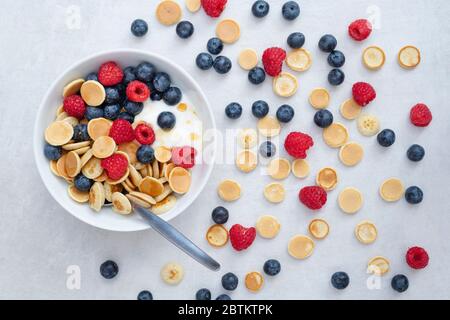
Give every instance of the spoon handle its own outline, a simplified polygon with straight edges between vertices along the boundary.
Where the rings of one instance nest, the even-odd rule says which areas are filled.
[[[149,211],[135,204],[134,205],[135,210],[155,229],[155,230],[172,243],[194,259],[201,264],[210,269],[217,272],[220,268],[220,264],[212,258],[206,253],[198,247],[190,240],[180,232],[174,227],[156,215]]]

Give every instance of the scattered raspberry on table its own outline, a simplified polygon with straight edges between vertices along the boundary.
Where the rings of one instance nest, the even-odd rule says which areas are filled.
[[[357,41],[362,41],[368,38],[370,35],[372,31],[372,25],[369,20],[363,19],[358,19],[350,24],[348,28],[348,31],[351,38]]]
[[[300,190],[299,194],[299,198],[301,202],[302,203],[307,207],[312,210],[318,210],[320,209],[326,204],[327,200],[327,194],[325,190],[321,187],[317,186],[308,186],[310,187],[305,187]]]
[[[278,76],[281,72],[283,63],[286,58],[286,51],[280,48],[276,47],[272,47],[265,50],[262,57],[262,60],[264,67],[265,70],[268,75],[274,77]]]
[[[418,247],[412,247],[407,251],[406,256],[406,261],[409,266],[414,269],[421,269],[426,268],[429,262],[429,256],[427,252],[424,248]]]
[[[427,127],[431,122],[433,117],[431,112],[427,105],[420,103],[418,104],[417,104],[411,109],[410,114],[410,119],[412,124],[418,127]]]
[[[300,132],[292,132],[286,137],[284,145],[286,152],[293,157],[297,159],[305,159],[307,156],[306,151],[315,144],[311,136]]]
[[[240,251],[244,250],[251,246],[251,245],[255,239],[256,235],[256,230],[254,227],[246,228],[239,224],[234,224],[229,231],[230,240],[232,245],[235,250]]]
[[[357,104],[363,107],[367,105],[371,102],[376,98],[376,92],[374,88],[368,83],[364,82],[358,82],[353,85],[352,91],[353,97],[353,98]]]
[[[206,14],[211,17],[216,18],[220,16],[224,10],[227,3],[227,0],[201,0],[201,4]]]

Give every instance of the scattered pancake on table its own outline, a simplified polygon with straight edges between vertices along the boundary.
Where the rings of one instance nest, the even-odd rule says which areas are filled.
[[[312,236],[317,239],[321,240],[327,237],[329,233],[329,226],[328,224],[325,220],[321,219],[315,219],[310,222],[308,229]]]
[[[295,71],[301,72],[306,71],[311,67],[312,63],[312,58],[310,52],[305,49],[301,48],[292,51],[287,54],[286,62],[289,68]]]
[[[421,55],[419,49],[413,46],[404,46],[400,51],[398,55],[398,59],[399,63],[403,68],[408,69],[412,69],[419,65],[421,61]]]
[[[217,25],[216,29],[216,33],[217,37],[225,43],[230,44],[231,44],[239,40],[240,36],[240,27],[238,23],[234,20],[232,19],[227,19],[220,21]]]
[[[384,65],[385,61],[385,55],[384,50],[379,47],[375,46],[371,46],[367,48],[366,48],[363,53],[363,62],[366,67],[371,70],[377,70],[381,68]]]
[[[353,214],[359,211],[361,208],[363,204],[363,196],[361,192],[357,189],[352,187],[347,187],[341,191],[338,197],[338,204],[341,210],[345,213],[349,214]]]
[[[376,226],[370,221],[361,221],[355,228],[355,234],[358,241],[364,244],[370,244],[374,242],[377,238],[378,234]]]

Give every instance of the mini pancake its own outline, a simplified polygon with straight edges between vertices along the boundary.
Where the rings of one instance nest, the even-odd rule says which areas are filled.
[[[72,95],[77,94],[80,90],[85,81],[84,79],[77,79],[67,84],[63,89],[63,97],[65,98]]]
[[[130,163],[133,165],[137,164],[138,162],[136,154],[138,149],[140,145],[135,141],[131,142],[125,143],[119,145],[118,147],[118,151],[120,151],[126,153],[128,156]]]
[[[245,150],[240,152],[237,156],[236,161],[236,165],[239,170],[245,173],[248,173],[254,170],[257,166],[257,155],[253,152],[249,150]]]
[[[146,168],[146,164],[145,164],[138,162],[133,164],[132,164],[137,171],[138,169],[138,171],[143,169]]]
[[[89,192],[82,192],[77,189],[72,183],[68,188],[68,193],[70,197],[70,198],[79,203],[85,203],[89,201]]]
[[[399,63],[403,68],[410,69],[414,68],[421,63],[421,55],[419,49],[413,46],[405,46],[399,51],[398,58]]]
[[[359,116],[357,120],[357,127],[359,132],[364,136],[370,137],[376,135],[380,130],[380,123],[379,119],[375,116],[367,114],[362,114],[364,115]]]
[[[173,191],[170,187],[168,183],[164,184],[164,190],[159,196],[155,197],[155,201],[157,202],[161,202],[163,200],[168,196],[173,193]]]
[[[125,191],[129,193],[134,191],[136,189],[133,185],[133,187],[129,187],[131,186],[125,182],[128,180],[126,180],[120,183],[122,184],[120,184],[125,190]]]
[[[110,202],[112,202],[112,194],[115,192],[122,192],[123,188],[124,187],[120,184],[115,185],[111,185],[106,182],[104,182],[103,185],[105,192],[105,199]]]
[[[373,70],[377,70],[381,68],[384,64],[385,62],[385,52],[380,47],[374,46],[370,46],[364,50],[362,57],[363,63],[368,69]]]
[[[50,171],[55,175],[58,177],[60,176],[57,170],[57,162],[56,160],[52,160],[49,162],[50,166]]]
[[[278,96],[285,97],[290,97],[294,95],[297,91],[298,87],[298,82],[297,78],[293,75],[287,72],[282,72],[276,77],[274,77],[273,82],[273,90]]]
[[[316,180],[317,185],[321,186],[324,190],[329,191],[333,190],[336,186],[338,183],[338,175],[335,169],[333,168],[327,167],[322,169],[317,173]]]
[[[105,90],[105,89],[102,84],[97,81],[91,80],[84,82],[81,87],[80,92],[81,96],[88,106],[97,107],[101,105],[105,100],[106,95]]]
[[[158,161],[155,160],[152,164],[153,176],[154,178],[159,179],[160,175],[159,169],[159,165]]]
[[[83,168],[86,164],[93,156],[93,154],[92,149],[90,149],[86,151],[81,157],[81,167]]]
[[[155,159],[161,163],[165,163],[170,161],[172,156],[172,153],[170,148],[162,146],[158,146],[155,150]]]
[[[91,139],[95,140],[103,136],[108,136],[112,123],[112,122],[104,118],[97,118],[89,121],[87,127],[88,133]]]
[[[103,206],[105,202],[105,192],[103,186],[103,184],[99,182],[94,182],[94,183],[89,192],[89,205],[94,211],[99,212]]]
[[[136,190],[137,186],[133,184],[131,180],[130,181],[130,177],[129,175],[122,184],[125,187],[126,186],[132,191]]]
[[[79,124],[79,122],[77,118],[70,116],[69,116],[65,118],[61,121],[64,121],[68,123],[73,127],[74,127]]]
[[[279,121],[274,117],[270,116],[266,116],[258,121],[257,127],[260,134],[265,137],[274,137],[279,135],[281,130],[281,127]]]
[[[371,273],[378,275],[383,275],[387,273],[390,269],[390,264],[389,260],[381,256],[377,256],[369,260],[368,265],[368,272]]]
[[[56,121],[62,121],[69,117],[69,115],[64,111],[58,115],[55,120]]]
[[[117,180],[113,180],[108,177],[105,181],[110,184],[115,185],[120,184],[125,181],[128,178],[130,171],[128,167],[127,170],[123,177],[121,177],[121,178]]]
[[[382,183],[382,184],[379,191],[382,198],[384,200],[388,202],[395,202],[399,200],[403,197],[404,193],[404,188],[403,184],[400,179],[394,178],[390,178]]]
[[[158,180],[156,178],[150,177],[146,177],[141,180],[141,181],[138,187],[140,191],[153,197],[155,197],[159,195],[164,191],[164,187],[162,183]]]
[[[147,176],[152,177],[153,177],[153,165],[151,164],[146,164],[147,172]]]
[[[323,138],[326,144],[331,147],[334,148],[338,148],[344,145],[348,140],[349,136],[347,128],[342,124],[336,122],[334,123],[333,123],[328,127],[323,130]]]
[[[62,103],[56,110],[55,116],[57,117],[62,113],[64,112],[64,106]]]
[[[357,104],[354,100],[355,99],[351,98],[343,102],[340,107],[340,112],[343,117],[348,120],[353,120],[357,118],[358,118],[361,113],[362,109],[362,107]]]
[[[288,252],[293,258],[298,259],[305,259],[309,257],[313,252],[314,250],[315,244],[313,240],[307,236],[303,235],[296,235],[290,239],[288,246]]]
[[[357,189],[352,187],[348,187],[348,188],[343,189],[340,193],[338,197],[338,204],[341,210],[345,213],[349,214],[353,214],[359,211],[361,208],[363,204],[363,196],[361,192]]]
[[[267,200],[272,203],[281,203],[285,198],[285,189],[281,183],[269,183],[264,189],[264,195]]]
[[[230,180],[224,180],[219,184],[218,189],[218,194],[221,199],[225,201],[230,202],[235,201],[239,199],[241,195],[241,189],[240,185],[236,181]]]
[[[276,237],[280,231],[281,225],[277,218],[273,216],[269,215],[260,216],[256,223],[256,230],[259,235],[263,238],[268,239],[272,239]]]
[[[258,139],[257,133],[255,129],[249,128],[250,129],[245,129],[239,130],[237,138],[239,145],[244,149],[249,149],[253,148],[256,144]]]
[[[182,11],[179,5],[175,1],[167,0],[163,0],[165,1],[161,1],[157,7],[156,12],[156,16],[158,21],[162,24],[168,26],[178,23],[180,20],[182,15]]]
[[[201,7],[201,0],[186,0],[185,2],[188,10],[189,11],[193,13],[197,12]]]
[[[90,146],[90,141],[81,141],[83,142],[69,143],[62,146],[63,149],[69,151],[77,150],[85,147]]]
[[[169,211],[175,207],[177,199],[174,195],[169,195],[168,197],[152,206],[150,209],[154,214],[160,215],[165,213]]]
[[[123,215],[127,215],[131,213],[132,211],[132,206],[129,199],[123,194],[119,192],[116,192],[112,194],[112,198],[113,210],[118,213]]]
[[[313,90],[310,94],[309,98],[309,102],[313,108],[317,109],[324,109],[328,107],[330,102],[330,95],[328,91],[326,89],[322,88],[318,88]]]
[[[170,188],[176,193],[180,194],[184,194],[188,192],[190,188],[191,184],[191,175],[188,170],[185,169],[181,167],[176,167],[170,172],[169,176],[169,180],[168,178]]]
[[[290,162],[286,159],[280,158],[276,158],[278,159],[272,159],[267,168],[267,172],[273,179],[278,180],[282,180],[286,179],[289,175],[291,170]]]
[[[93,179],[94,181],[99,182],[104,182],[106,181],[108,177],[106,171],[102,171],[104,172],[98,177]]]
[[[141,207],[147,209],[151,208],[151,204],[148,203],[134,196],[129,193],[125,195],[131,203]]]
[[[71,177],[69,177],[65,167],[65,163],[67,155],[68,154],[64,154],[57,160],[56,165],[56,169],[60,177],[63,177],[64,179],[68,179]]]
[[[175,168],[175,164],[171,163],[168,163],[163,172],[163,176],[167,179],[168,179],[171,171]]]
[[[129,193],[130,195],[143,201],[151,205],[153,205],[157,203],[156,198],[154,198],[151,196],[141,192],[133,191]]]
[[[328,236],[329,232],[329,226],[327,222],[325,220],[321,219],[315,219],[310,222],[308,229],[312,236],[317,239],[320,240],[324,239]]]
[[[312,63],[312,57],[309,51],[305,49],[301,48],[300,49],[294,50],[288,53],[287,55],[286,62],[289,68],[295,71],[301,72],[306,71],[311,67]]]
[[[102,159],[110,157],[115,151],[116,149],[116,145],[115,140],[108,136],[102,136],[95,140],[92,146],[93,155],[98,158]]]
[[[292,166],[292,172],[295,177],[302,179],[306,178],[309,175],[310,171],[310,167],[308,162],[304,159],[297,159],[293,161]]]
[[[255,50],[251,49],[245,49],[240,52],[238,59],[238,62],[241,68],[245,70],[250,70],[257,66],[258,62],[258,56]]]
[[[372,222],[368,221],[362,221],[356,226],[355,230],[355,234],[358,241],[364,244],[370,244],[374,242],[377,238],[377,229],[375,225]]]
[[[76,152],[72,151],[71,151],[66,155],[65,162],[65,169],[67,173],[68,176],[72,178],[76,176],[80,173],[81,169],[81,161],[79,156]]]
[[[224,226],[217,224],[212,226],[208,229],[208,230],[206,234],[206,238],[209,244],[214,247],[222,247],[226,245],[229,239],[228,231],[227,230]]]
[[[93,157],[92,156],[88,162],[82,167],[82,172],[87,178],[92,179],[99,177],[102,174],[104,170],[101,166],[101,160],[97,158]]]
[[[240,27],[238,23],[234,20],[230,19],[227,19],[220,21],[217,25],[216,29],[216,33],[217,37],[225,43],[230,44],[234,43],[239,40],[240,36]]]
[[[264,279],[261,273],[257,272],[251,272],[246,275],[245,280],[245,285],[247,289],[253,292],[258,292],[262,287],[264,283]]]
[[[165,163],[158,162],[159,168],[159,180],[161,181],[165,180],[163,181],[168,181],[168,180],[164,178],[164,174],[163,171]]]
[[[91,150],[91,147],[89,146],[84,147],[80,148],[72,151],[76,152],[76,153],[81,156],[83,155],[90,150]]]
[[[340,148],[339,154],[339,158],[342,163],[347,166],[354,166],[360,163],[363,158],[364,154],[364,150],[362,146],[359,144],[355,142],[348,142]]]
[[[136,168],[134,166],[130,165],[129,164],[130,173],[129,180],[130,178],[134,186],[139,186],[140,183],[143,178]]]
[[[73,127],[67,122],[63,121],[55,121],[48,126],[45,131],[45,139],[48,144],[55,146],[61,146],[66,144],[72,139],[74,131]]]

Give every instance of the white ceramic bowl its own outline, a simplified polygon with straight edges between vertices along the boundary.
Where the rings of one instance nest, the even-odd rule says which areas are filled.
[[[129,216],[122,216],[112,211],[112,208],[103,208],[101,212],[97,213],[91,210],[87,204],[78,204],[69,197],[67,191],[68,185],[66,181],[53,175],[49,168],[49,162],[43,154],[45,129],[54,120],[56,109],[62,102],[62,95],[63,87],[72,80],[85,77],[89,73],[97,70],[101,64],[107,61],[116,61],[123,67],[131,65],[136,65],[143,61],[152,62],[159,70],[167,72],[171,76],[172,80],[193,103],[203,123],[203,130],[215,130],[215,121],[207,99],[199,86],[187,72],[175,64],[156,54],[130,49],[123,49],[96,54],[76,63],[63,73],[52,85],[44,97],[37,114],[34,132],[34,150],[36,163],[43,182],[53,197],[60,205],[77,218],[89,224],[103,229],[115,231],[135,231],[149,229],[149,225],[136,214]],[[192,175],[192,182],[191,189],[186,195],[179,197],[176,205],[173,209],[160,217],[168,221],[182,213],[198,196],[206,184],[213,169],[215,152],[215,138],[211,137],[208,142],[208,161],[203,161],[194,167]]]

